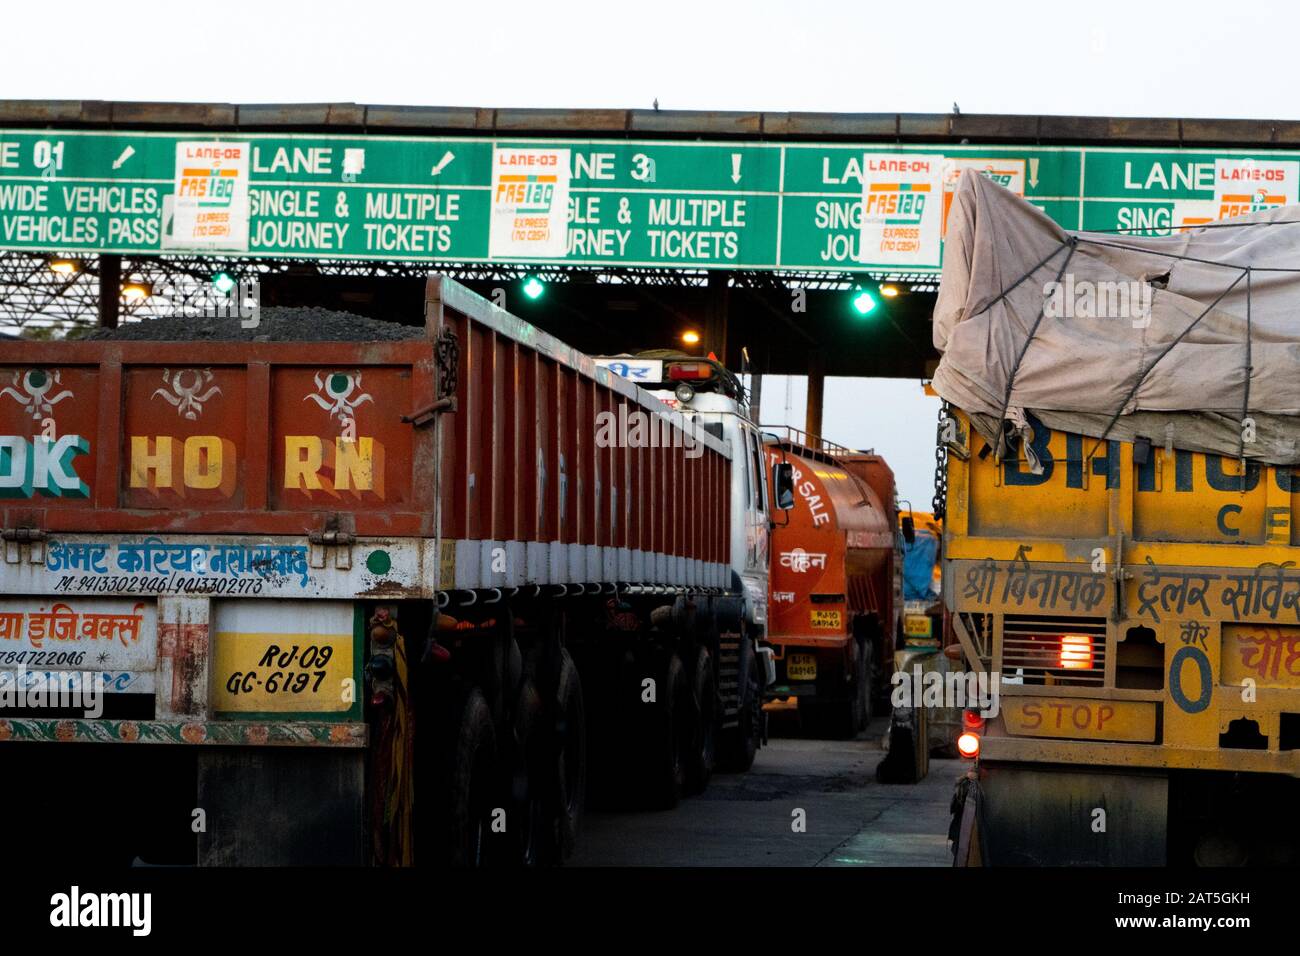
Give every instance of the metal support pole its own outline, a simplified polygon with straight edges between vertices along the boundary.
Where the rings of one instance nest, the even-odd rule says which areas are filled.
[[[102,328],[117,328],[119,323],[119,315],[121,288],[121,256],[114,254],[105,254],[98,257],[99,278],[98,325]]]
[[[722,363],[727,364],[727,347],[729,300],[730,294],[728,273],[719,271],[708,272],[707,287],[708,300],[706,310],[704,336],[704,351],[712,351]]]
[[[824,395],[825,359],[823,351],[818,347],[810,353],[809,360],[805,431],[810,442],[819,448],[822,429]]]

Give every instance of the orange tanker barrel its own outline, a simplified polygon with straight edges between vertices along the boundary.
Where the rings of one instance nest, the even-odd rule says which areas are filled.
[[[785,524],[778,523],[773,535],[769,615],[769,639],[776,643],[795,643],[824,646],[843,643],[851,637],[854,617],[874,614],[887,621],[892,607],[892,580],[895,543],[892,492],[887,505],[869,483],[834,457],[790,443],[770,440],[766,446],[769,466],[785,460],[794,466],[795,503]]]

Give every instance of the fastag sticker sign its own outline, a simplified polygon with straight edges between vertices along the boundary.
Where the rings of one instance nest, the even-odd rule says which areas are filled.
[[[863,163],[862,224],[860,246],[861,262],[871,265],[904,265],[910,263],[931,266],[940,265],[941,233],[941,199],[943,155],[903,155],[878,153],[864,155]]]
[[[1300,191],[1297,187],[1300,176],[1300,162],[1219,158],[1215,164],[1215,179],[1214,218],[1221,219],[1263,211],[1297,203],[1300,199]]]
[[[181,142],[176,144],[175,181],[171,244],[178,248],[246,251],[249,243],[249,183],[248,172],[249,144],[225,142]]]
[[[570,151],[566,149],[544,148],[497,148],[493,154],[491,218],[490,222],[489,255],[493,257],[563,257],[567,250],[567,219],[569,203],[569,179]]]

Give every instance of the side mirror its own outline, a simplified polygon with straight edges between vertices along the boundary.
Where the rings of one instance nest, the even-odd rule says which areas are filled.
[[[913,516],[908,514],[902,517],[901,522],[902,535],[906,543],[910,545],[914,543],[916,539],[915,526]]]
[[[778,509],[788,511],[794,507],[794,484],[793,465],[788,462],[779,462],[773,466],[773,476],[774,500]]]

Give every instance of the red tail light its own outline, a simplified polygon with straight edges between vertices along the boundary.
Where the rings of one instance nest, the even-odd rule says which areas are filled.
[[[679,381],[691,381],[706,380],[712,378],[714,373],[713,368],[710,364],[703,362],[678,362],[667,365],[668,380]]]
[[[968,731],[961,734],[957,740],[957,747],[960,754],[966,758],[972,759],[978,756],[980,748],[980,739],[978,735],[972,732]]]
[[[1060,646],[1058,667],[1064,669],[1093,669],[1093,652],[1091,636],[1084,634],[1062,634],[1060,640]]]

